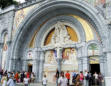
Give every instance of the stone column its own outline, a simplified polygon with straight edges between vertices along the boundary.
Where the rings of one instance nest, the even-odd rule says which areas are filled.
[[[80,74],[80,71],[83,71],[83,59],[84,58],[80,57],[78,59],[78,71]]]
[[[89,71],[89,60],[88,56],[87,52],[88,54],[86,43],[83,43],[82,46],[82,52],[83,64],[83,72],[85,75],[85,70]],[[88,86],[89,82],[88,81],[84,79],[84,86]]]
[[[57,67],[60,74],[61,71],[61,67],[62,63],[61,65],[62,59],[63,58],[58,58],[56,59],[57,63]]]
[[[79,72],[82,71],[83,71],[83,59],[81,54],[82,52],[82,48],[81,47],[77,47],[77,54],[78,64],[78,68]]]
[[[34,59],[33,62],[33,67],[32,71],[34,72],[35,76],[35,80],[37,83],[39,79],[38,78],[38,70],[39,64],[38,66],[39,60],[38,59]]]
[[[106,71],[104,71],[108,69],[106,69],[107,67],[106,63],[106,59],[107,58],[103,57],[103,55],[99,57],[100,59],[99,63],[100,61],[100,69],[101,73],[105,76],[106,75]]]
[[[56,47],[57,55],[57,59],[56,57],[57,65],[57,67],[60,74],[61,71],[61,67],[62,63],[61,65],[62,59],[62,49],[58,47],[57,49]]]
[[[106,60],[107,62],[106,57],[103,56],[103,54],[101,57],[100,55],[100,67],[101,75],[102,73],[103,77],[106,77],[107,72],[106,71],[107,69]],[[102,86],[105,86],[105,82],[104,83],[103,81]]]
[[[33,59],[33,67],[32,72],[37,73],[37,59]]]
[[[86,44],[84,42],[82,48],[82,52],[83,64],[83,73],[85,70],[89,71],[89,60],[87,52],[88,52],[87,49]]]
[[[104,77],[105,75],[106,77],[107,73],[105,70],[107,70],[107,58],[104,57],[104,66],[103,64],[104,68]]]
[[[28,71],[28,67],[27,60],[23,60],[23,66],[22,70],[24,71]]]
[[[43,74],[44,64],[45,58],[44,60],[45,55],[44,57],[44,51],[41,51],[40,55],[40,59],[39,72],[39,82],[42,82]]]
[[[107,66],[108,70],[107,75],[111,77],[111,52],[107,52]]]
[[[35,49],[31,49],[32,53],[32,58],[27,57],[29,61],[30,60],[33,60],[31,61],[32,63],[32,71],[35,75],[36,71],[36,67],[37,63],[36,65],[37,61],[36,56],[37,58],[36,54],[36,50]],[[31,50],[26,51],[29,52]]]
[[[34,52],[33,65],[33,69],[32,70],[34,73],[36,77],[36,82],[39,82],[39,65],[40,53],[38,48],[36,48],[35,47]]]
[[[107,74],[105,78],[105,86],[110,86],[111,84],[111,51],[110,51],[106,53],[107,59]]]
[[[86,70],[90,71],[89,70],[89,60],[87,56],[83,56],[83,72]]]

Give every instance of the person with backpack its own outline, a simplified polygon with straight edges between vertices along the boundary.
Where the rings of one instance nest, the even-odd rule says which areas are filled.
[[[76,76],[76,82],[75,86],[80,86],[80,75],[78,73]]]
[[[74,71],[72,74],[72,82],[75,86],[77,74],[75,70]]]
[[[85,76],[84,82],[84,86],[88,86],[89,84],[89,73],[86,69],[85,71],[84,78]]]

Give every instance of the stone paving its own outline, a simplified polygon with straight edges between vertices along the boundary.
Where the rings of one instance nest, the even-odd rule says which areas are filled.
[[[28,86],[44,86],[40,83],[32,83]],[[46,86],[56,86],[56,84],[48,83],[48,85]],[[15,86],[25,86],[21,83],[20,83]]]
[[[32,83],[28,86],[44,86],[40,83]],[[56,84],[48,83],[47,86],[56,86]],[[20,84],[16,84],[16,86],[24,86],[23,83],[18,83]],[[96,85],[91,85],[94,86]],[[1,82],[0,85],[1,86]],[[72,84],[71,86],[73,86]],[[97,84],[96,86],[98,86]]]
[[[28,86],[44,86],[40,83],[32,83]],[[54,83],[48,83],[47,86],[56,86],[56,84]],[[24,86],[23,83],[17,83],[16,86]],[[91,85],[94,86],[99,86],[97,85]],[[73,86],[75,85],[71,85],[69,86]],[[0,85],[1,86],[1,82]],[[103,84],[102,86],[104,86]]]
[[[44,86],[40,83],[32,83],[28,86]],[[56,84],[52,83],[48,83],[47,86],[56,86]],[[21,83],[20,83],[15,86],[25,86]],[[93,86],[99,86],[97,85],[90,85]],[[73,86],[75,85],[71,85],[69,86]],[[104,86],[103,84],[102,86]]]

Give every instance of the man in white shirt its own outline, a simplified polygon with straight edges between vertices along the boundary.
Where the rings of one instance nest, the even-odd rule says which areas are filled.
[[[85,70],[84,78],[85,76],[84,82],[84,86],[88,86],[89,84],[89,74],[87,70]],[[88,78],[87,79],[87,77],[88,77]]]
[[[61,76],[58,80],[58,86],[67,86],[67,82],[68,82],[67,78],[65,78],[64,73],[62,70],[61,75]]]
[[[28,86],[29,82],[29,77],[28,79],[25,75],[24,81],[24,85],[27,86]]]
[[[94,76],[95,85],[97,85],[98,79],[98,74],[95,72],[93,76]]]

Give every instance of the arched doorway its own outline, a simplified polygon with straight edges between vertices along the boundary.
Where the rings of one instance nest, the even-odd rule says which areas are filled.
[[[28,64],[28,72],[32,72],[33,65],[32,64]]]
[[[89,65],[90,69],[91,70],[89,70],[93,75],[96,71],[99,75],[100,71],[100,64],[99,51],[100,51],[98,45],[93,43],[94,44],[90,44],[88,48],[88,52],[89,60],[90,67]]]

